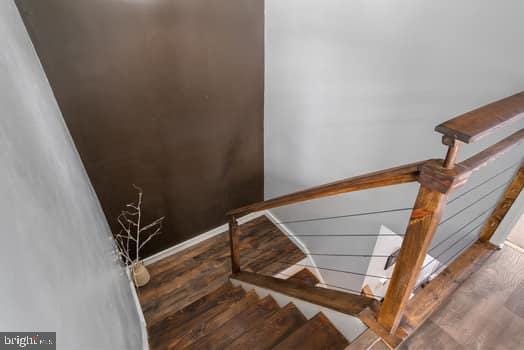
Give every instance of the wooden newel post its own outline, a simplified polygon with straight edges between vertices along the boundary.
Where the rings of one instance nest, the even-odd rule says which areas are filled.
[[[231,261],[231,266],[233,274],[237,273],[241,271],[240,266],[239,234],[239,230],[237,221],[234,216],[230,216],[229,221],[229,237],[230,241]]]
[[[459,145],[456,139],[452,138],[448,136],[443,136],[442,141],[443,144],[448,146],[448,150],[444,162],[443,166],[447,169],[451,169],[454,167],[458,152],[459,148]]]
[[[392,333],[397,329],[401,320],[404,310],[418,278],[428,249],[440,220],[443,207],[446,201],[446,195],[431,189],[421,186],[411,215],[402,246],[399,253],[389,287],[385,296],[384,301],[379,314],[377,320],[382,326]]]
[[[442,161],[432,160],[421,166],[418,180],[421,184],[399,253],[390,283],[377,319],[380,324],[391,333],[395,332],[400,323],[406,306],[418,278],[429,247],[441,218],[443,209],[447,200],[447,194],[453,189],[465,183],[470,173],[465,169],[457,165],[451,169],[447,169]]]

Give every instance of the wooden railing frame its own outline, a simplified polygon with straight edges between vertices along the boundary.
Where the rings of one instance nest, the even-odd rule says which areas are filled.
[[[423,185],[421,185],[399,253],[389,285],[377,318],[378,322],[391,333],[395,332],[399,325],[403,315],[403,311],[415,286],[428,250],[439,222],[447,199],[447,195]]]
[[[500,199],[480,233],[480,241],[485,242],[489,242],[498,227],[524,188],[524,162],[521,161],[521,164],[518,170],[515,174],[511,182]]]
[[[524,139],[524,129],[522,129],[460,163],[455,164],[458,149],[456,145],[456,139],[450,140],[451,136],[445,135],[442,142],[449,147],[446,158],[443,162],[435,161],[427,161],[421,166],[418,180],[421,186],[419,192],[394,269],[392,277],[377,319],[379,324],[392,334],[395,333],[402,319],[406,304],[414,288],[429,247],[434,235],[449,193],[466,183],[473,172],[479,169],[521,143]],[[506,193],[506,197],[511,197],[511,204],[507,201],[500,201],[506,204],[504,215],[522,189],[524,182],[521,168]],[[489,230],[485,229],[481,235],[481,241],[489,241],[496,228]],[[488,131],[484,131],[482,135],[486,135]],[[504,210],[499,208],[498,213]],[[493,212],[497,214],[497,209]],[[492,233],[488,237],[488,232]],[[495,125],[492,130],[496,129]]]
[[[238,217],[250,213],[349,192],[419,181],[420,188],[395,265],[389,286],[379,311],[371,321],[368,312],[363,321],[369,325],[368,321],[378,326],[383,334],[390,334],[394,340],[397,336],[407,303],[414,288],[449,194],[467,182],[472,173],[524,141],[524,128],[462,162],[456,163],[460,143],[470,143],[478,140],[510,122],[517,120],[524,111],[524,92],[517,94],[464,114],[438,126],[435,130],[444,134],[442,141],[448,148],[445,160],[433,159],[384,170],[327,184],[239,208],[228,212],[232,270],[233,275],[241,272],[240,266]],[[521,166],[481,233],[481,241],[488,241],[524,186],[524,165]]]
[[[229,211],[226,215],[230,217],[239,217],[250,213],[274,208],[335,195],[345,193],[359,191],[373,188],[382,187],[417,181],[420,166],[426,162],[422,161],[383,170],[349,178],[300,191],[260,202]]]
[[[419,169],[425,162],[418,162],[354,177],[304,190],[247,206],[227,212],[228,217],[231,254],[231,266],[233,274],[241,272],[239,238],[240,233],[237,221],[238,217],[254,212],[265,210],[289,204],[294,204],[315,199],[331,196],[338,194],[364,190],[372,188],[382,187],[418,181]]]

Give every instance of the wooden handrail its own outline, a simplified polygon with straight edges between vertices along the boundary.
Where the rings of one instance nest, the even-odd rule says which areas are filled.
[[[498,128],[517,119],[524,114],[524,91],[514,95],[492,103],[447,121],[438,126],[434,129],[444,135],[443,142],[450,147],[444,163],[444,168],[449,169],[453,168],[458,149],[455,139],[466,143],[474,142],[489,134]],[[322,185],[249,205],[229,211],[226,215],[236,217],[254,212],[344,193],[417,181],[419,172],[419,167],[428,161],[422,161],[401,166],[383,170]],[[492,146],[476,155],[460,163],[462,169],[469,169],[473,171],[521,142],[524,136],[524,131],[520,130],[509,137]]]
[[[336,290],[313,286],[309,286],[289,279],[286,280],[244,271],[232,275],[233,279],[271,290],[312,303],[319,305],[350,315],[356,316],[368,307],[375,308],[378,306],[378,302],[373,298],[361,295],[354,294],[350,294]]]
[[[473,172],[486,165],[490,162],[496,159],[505,153],[521,144],[524,140],[524,128],[518,131],[471,157],[459,163],[453,165],[451,169],[446,168],[445,164],[440,160],[430,160],[421,165],[419,169],[420,173],[418,179],[421,184],[427,187],[442,193],[448,193],[465,184]]]
[[[524,91],[514,95],[489,104],[449,120],[437,126],[435,130],[450,138],[459,140],[465,143],[473,143],[490,134],[499,128],[523,116],[524,110]]]
[[[254,212],[282,206],[339,194],[373,188],[412,182],[416,181],[419,171],[419,166],[426,162],[422,161],[401,166],[370,173],[322,185],[271,199],[239,208],[228,212],[227,216],[239,216]]]
[[[367,306],[368,298],[357,299],[354,295],[347,296],[340,292],[326,291],[318,288],[295,285],[290,281],[285,281],[244,272],[240,269],[238,216],[250,213],[344,193],[417,181],[421,185],[415,202],[387,291],[382,304],[373,317],[365,316],[366,308],[358,315],[370,327],[385,334],[386,338],[405,332],[402,323],[408,309],[409,324],[417,327],[444,298],[445,294],[426,311],[420,312],[410,300],[424,261],[442,215],[449,193],[466,183],[472,173],[509,150],[519,145],[524,139],[524,128],[518,131],[471,157],[459,163],[455,163],[460,142],[470,143],[478,140],[510,122],[517,120],[524,111],[524,91],[517,94],[477,109],[441,124],[435,130],[444,134],[443,143],[449,147],[445,160],[427,160],[349,178],[300,191],[246,206],[228,212],[232,267],[234,277],[242,281],[265,287],[286,294],[353,314]],[[524,187],[523,164],[493,212],[487,226],[483,229],[481,240],[487,242],[517,196]],[[427,300],[433,300],[431,295],[427,293],[417,297],[418,304],[425,304]],[[477,246],[490,248],[489,243],[483,243]],[[461,259],[451,267],[460,266]],[[443,275],[439,280],[447,280]],[[396,343],[392,340],[390,346]],[[451,293],[451,288],[446,292]]]
[[[458,164],[470,171],[475,171],[477,170],[491,161],[497,158],[504,153],[517,146],[524,140],[524,129],[521,129],[506,138],[491,146],[471,157]]]

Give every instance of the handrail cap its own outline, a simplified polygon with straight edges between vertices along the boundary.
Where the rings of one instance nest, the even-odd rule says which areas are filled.
[[[516,94],[486,105],[451,119],[437,126],[435,131],[465,143],[473,143],[479,140],[506,125],[517,120],[524,115],[524,91]]]

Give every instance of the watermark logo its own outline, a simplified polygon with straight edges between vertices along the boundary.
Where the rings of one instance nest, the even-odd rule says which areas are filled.
[[[33,350],[56,350],[56,332],[0,332],[0,350],[12,350],[16,349]]]

